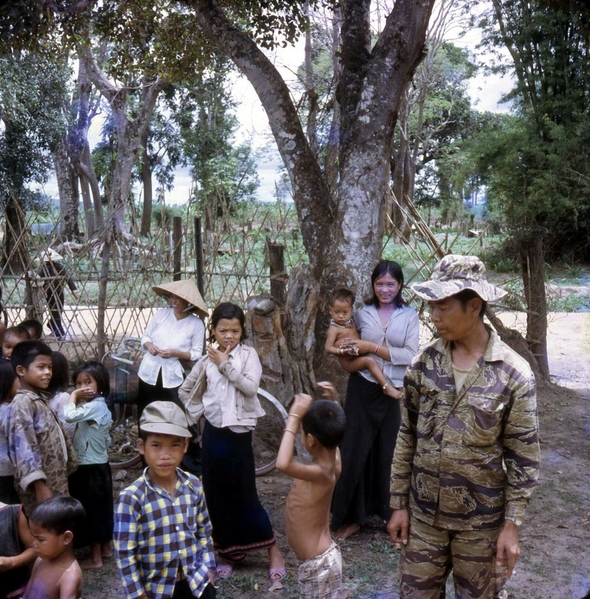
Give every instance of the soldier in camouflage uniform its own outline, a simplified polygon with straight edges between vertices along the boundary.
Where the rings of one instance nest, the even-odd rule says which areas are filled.
[[[499,300],[506,293],[487,282],[484,264],[477,257],[448,255],[436,265],[431,280],[411,286],[417,295],[430,304],[433,322],[440,336],[419,353],[409,367],[404,380],[405,393],[401,426],[392,466],[391,505],[394,511],[387,528],[394,542],[403,548],[400,564],[400,598],[405,599],[438,599],[444,596],[445,580],[453,569],[457,599],[490,599],[507,595],[501,588],[512,574],[519,552],[518,530],[538,474],[539,459],[538,426],[534,377],[528,363],[506,345],[483,321],[486,303]]]
[[[55,494],[68,493],[68,475],[77,469],[78,463],[75,451],[69,439],[65,434],[56,416],[47,403],[44,391],[48,386],[52,370],[51,349],[45,344],[39,341],[24,341],[15,346],[11,358],[12,364],[21,381],[21,389],[11,403],[8,430],[8,436],[10,457],[15,467],[15,486],[27,516],[37,504]]]

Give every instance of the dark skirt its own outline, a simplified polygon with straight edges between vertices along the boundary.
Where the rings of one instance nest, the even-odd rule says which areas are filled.
[[[85,527],[75,536],[74,543],[77,548],[111,541],[113,537],[113,524],[114,514],[112,480],[110,465],[106,464],[81,465],[68,479],[70,495],[80,501],[86,512]]]
[[[202,460],[203,468],[203,483],[206,500],[213,530],[213,541],[220,555],[231,560],[242,560],[248,552],[271,548],[275,543],[272,527],[269,517],[259,500],[256,489],[254,457],[252,447],[252,432],[236,433],[227,428],[216,428],[206,421],[203,436]]]
[[[20,504],[21,501],[17,492],[14,485],[14,476],[0,476],[0,502],[7,504]]]
[[[171,401],[180,407],[184,411],[184,407],[179,398],[178,393],[179,387],[169,388],[162,387],[162,375],[160,371],[155,385],[148,384],[140,378],[138,381],[138,397],[137,401],[138,409],[138,419],[140,418],[143,411],[148,404],[157,401]]]
[[[332,517],[331,528],[334,532],[351,523],[363,524],[369,516],[376,515],[387,521],[393,512],[390,506],[390,475],[393,456],[397,435],[399,430],[401,409],[399,401],[384,394],[380,386],[367,380],[359,374],[352,374],[349,378],[345,403],[346,427],[345,433],[341,446],[342,472],[335,489],[332,507]]]

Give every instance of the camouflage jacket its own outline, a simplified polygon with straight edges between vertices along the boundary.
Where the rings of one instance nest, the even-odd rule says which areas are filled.
[[[395,509],[409,508],[412,516],[428,524],[452,530],[474,530],[498,527],[507,515],[521,520],[537,479],[540,457],[534,376],[527,362],[500,340],[496,333],[490,330],[491,336],[485,352],[468,375],[462,388],[456,391],[449,343],[439,339],[429,345],[415,357],[408,369],[404,382],[405,394],[401,426],[393,461],[391,487],[391,507]]]
[[[57,418],[43,397],[31,391],[21,390],[12,401],[9,422],[9,445],[10,457],[15,467],[15,484],[26,513],[29,514],[37,502],[33,483],[38,480],[44,480],[53,493],[68,493],[68,475],[78,467],[78,460],[69,438],[65,435]]]

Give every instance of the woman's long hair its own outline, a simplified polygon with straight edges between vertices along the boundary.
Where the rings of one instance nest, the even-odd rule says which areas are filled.
[[[402,293],[404,286],[404,275],[401,267],[397,262],[388,260],[381,260],[374,269],[371,276],[371,285],[372,295],[369,299],[365,300],[365,305],[374,305],[379,307],[379,301],[374,290],[374,284],[377,279],[385,274],[390,274],[399,284],[399,290],[393,302],[397,308],[405,305]]]

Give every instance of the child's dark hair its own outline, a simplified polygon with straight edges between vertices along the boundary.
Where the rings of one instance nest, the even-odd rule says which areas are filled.
[[[246,339],[245,320],[245,314],[241,307],[233,303],[228,302],[224,302],[217,305],[217,306],[213,311],[209,325],[210,331],[209,342],[215,342],[215,338],[213,330],[221,319],[226,319],[230,320],[234,319],[238,319],[242,329],[242,333],[239,341],[242,342]]]
[[[374,288],[375,281],[380,277],[386,274],[390,274],[399,284],[399,290],[397,295],[393,301],[394,305],[398,308],[406,304],[405,303],[402,296],[402,292],[404,287],[404,277],[402,268],[397,262],[388,260],[381,260],[374,269],[371,276],[371,283],[372,297],[365,301],[365,305],[374,305],[379,307],[379,301],[375,293]]]
[[[17,326],[19,326],[25,329],[29,332],[30,338],[38,340],[43,336],[43,328],[42,323],[35,319],[29,319],[22,322]],[[31,335],[31,331],[33,331],[35,335]]]
[[[18,325],[9,327],[5,330],[4,337],[11,335],[19,338],[23,340],[29,340],[30,336],[28,330],[21,325]]]
[[[331,449],[336,448],[344,436],[345,424],[346,421],[344,411],[338,403],[330,400],[318,400],[314,402],[309,410],[302,419],[302,426],[304,433],[313,435],[324,448]]]
[[[353,306],[355,301],[355,294],[348,289],[344,288],[339,288],[334,290],[330,296],[329,305],[332,306],[337,301],[345,302]]]
[[[62,494],[60,495],[55,495],[39,504],[35,507],[29,516],[29,521],[38,526],[57,535],[63,534],[67,531],[71,531],[75,536],[81,529],[84,524],[86,516],[85,510],[80,502],[69,495]]]
[[[0,362],[0,403],[4,401],[8,396],[14,384],[14,382],[17,377],[17,375],[10,361],[2,360]]]
[[[58,392],[63,392],[68,389],[69,379],[69,365],[65,356],[60,351],[53,351],[52,358],[52,376],[47,391],[52,395]]]
[[[83,373],[86,373],[92,377],[97,383],[97,390],[98,394],[106,399],[110,393],[110,378],[107,368],[101,362],[95,361],[88,361],[77,367],[72,374],[72,380],[74,385],[76,385],[76,381],[79,375]]]
[[[31,363],[39,356],[47,356],[51,357],[53,352],[49,346],[42,342],[37,340],[28,340],[18,343],[13,349],[11,357],[11,363],[15,371],[19,365],[28,370]]]

